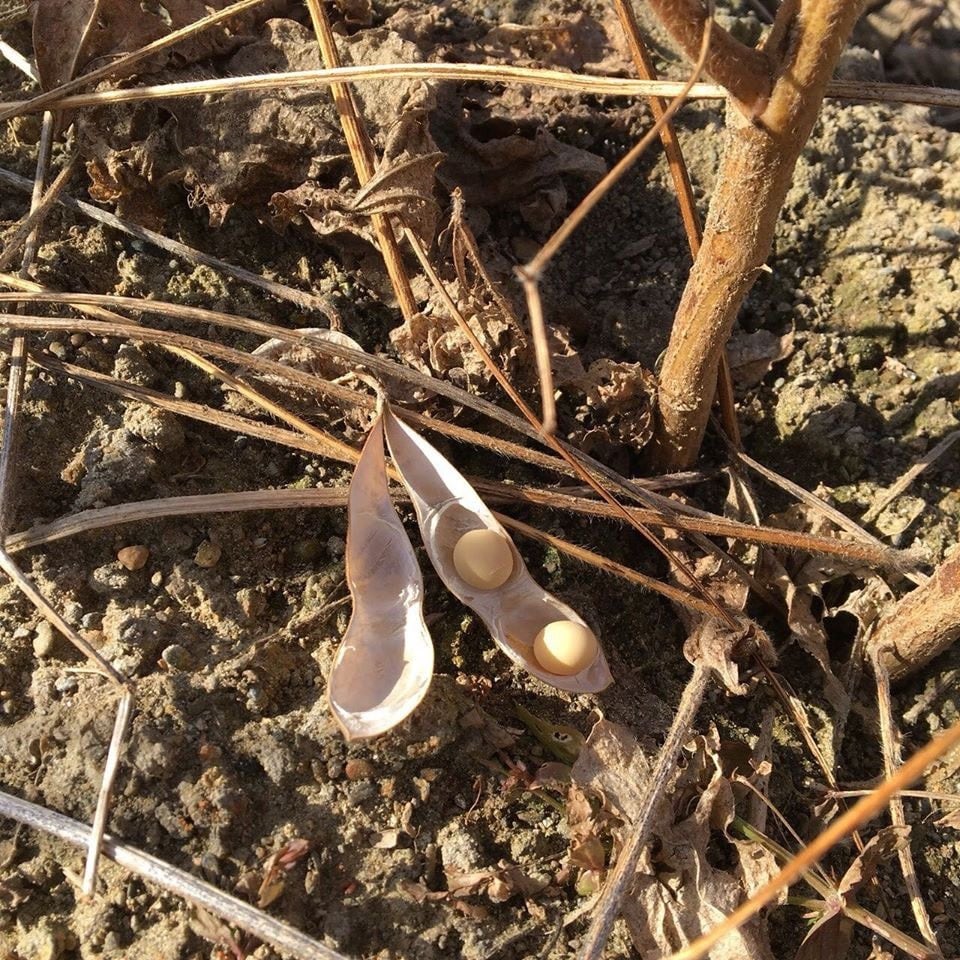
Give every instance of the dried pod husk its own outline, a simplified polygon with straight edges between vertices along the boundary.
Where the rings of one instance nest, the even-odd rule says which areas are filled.
[[[593,662],[574,675],[551,674],[540,666],[533,653],[533,643],[538,632],[550,622],[567,621],[587,626],[578,613],[536,584],[510,537],[465,478],[429,443],[385,408],[383,417],[388,446],[395,465],[410,494],[428,556],[448,589],[481,617],[495,641],[512,660],[534,676],[557,688],[578,693],[596,692],[610,685],[612,678],[604,655],[599,646]],[[472,530],[492,530],[506,540],[513,559],[512,569],[503,585],[490,589],[477,589],[461,578],[454,563],[454,550],[461,537]]]
[[[328,699],[331,712],[348,740],[381,735],[405,719],[423,699],[432,678],[434,658],[433,644],[423,616],[423,581],[414,550],[392,504],[386,478],[383,418],[378,417],[368,436],[353,474],[348,501],[348,527],[346,549],[346,578],[353,602],[352,616],[333,663],[328,682]]]

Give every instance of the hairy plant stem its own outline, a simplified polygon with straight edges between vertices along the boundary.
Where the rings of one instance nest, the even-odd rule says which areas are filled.
[[[686,468],[696,459],[709,416],[721,356],[741,304],[770,254],[777,219],[792,179],[795,164],[817,118],[829,78],[865,0],[798,0],[782,4],[765,50],[776,65],[773,87],[766,108],[752,121],[736,109],[729,109],[725,150],[700,249],[680,302],[661,371],[658,426],[654,456],[660,469]]]

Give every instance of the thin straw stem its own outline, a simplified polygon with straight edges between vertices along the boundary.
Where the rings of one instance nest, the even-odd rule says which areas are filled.
[[[26,374],[27,337],[14,328],[9,359],[6,401],[4,410],[2,448],[0,452],[0,537],[9,529],[14,498],[16,456],[19,439],[19,415]],[[31,194],[31,212],[43,209],[43,192],[58,119],[53,113],[44,114],[34,181],[26,181]],[[41,218],[35,221],[31,230],[24,239],[24,245],[19,275],[24,278],[29,275],[35,256]]]
[[[885,776],[890,777],[902,761],[899,733],[894,716],[889,673],[883,662],[883,652],[877,644],[868,645],[877,691],[877,701],[884,771]],[[907,893],[918,929],[929,947],[938,952],[939,948],[935,933],[922,896],[911,849],[909,843],[900,847],[897,852]],[[905,809],[900,793],[889,797],[890,821],[896,827],[907,827]]]
[[[98,866],[106,824],[110,806],[114,782],[118,770],[125,739],[133,706],[133,695],[129,690],[123,689],[118,703],[114,726],[105,762],[91,830],[91,841],[89,845],[82,883],[82,892],[89,897],[94,893]]]
[[[360,187],[366,185],[375,175],[377,163],[374,147],[348,85],[334,82],[330,87]],[[409,320],[417,313],[418,307],[405,268],[390,215],[374,212],[370,218],[384,262],[404,319]],[[306,0],[307,5],[322,57],[327,68],[336,68],[342,65],[328,17],[319,0]]]
[[[211,95],[253,90],[312,89],[319,85],[336,83],[403,80],[470,80],[535,86],[588,94],[631,97],[674,97],[684,89],[686,83],[673,81],[646,81],[624,78],[580,75],[561,71],[496,64],[430,63],[398,63],[273,73],[136,87],[59,97],[51,105],[63,110],[117,103]],[[902,103],[951,108],[960,107],[960,91],[929,86],[851,81],[831,81],[825,96],[842,99]],[[696,83],[687,93],[687,99],[725,100],[727,95],[726,89],[716,83]],[[41,111],[31,100],[0,103],[0,116],[8,117]]]
[[[37,112],[90,84],[114,75],[159,52],[175,45],[181,41],[233,16],[262,4],[266,0],[239,0],[229,6],[174,31],[138,49],[87,73],[66,82],[29,100],[30,112]],[[18,111],[8,107],[0,111],[0,122],[16,115]]]

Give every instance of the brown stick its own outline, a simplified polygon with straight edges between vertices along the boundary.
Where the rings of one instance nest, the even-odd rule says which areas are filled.
[[[348,84],[334,83],[330,87],[360,187],[364,186],[376,173],[376,156],[373,144],[354,101],[351,89]],[[386,268],[404,319],[408,320],[417,313],[418,309],[403,262],[391,219],[386,214],[372,214],[371,221]],[[307,5],[324,64],[328,68],[336,68],[342,65],[328,17],[319,0],[307,0]]]
[[[891,680],[895,681],[922,667],[960,638],[960,548],[956,548],[926,583],[903,598],[880,621],[869,645],[877,650],[881,662],[888,672]]]
[[[686,685],[674,719],[648,779],[629,834],[603,889],[587,934],[581,944],[577,960],[596,960],[600,957],[624,899],[633,880],[641,856],[651,832],[656,805],[662,798],[677,770],[680,751],[690,732],[706,691],[710,673],[709,668],[695,663],[694,671]]]
[[[862,7],[864,0],[798,0],[781,5],[767,51],[778,60],[777,76],[768,103],[756,121],[750,121],[737,110],[728,110],[728,139],[701,247],[681,300],[661,372],[660,413],[655,454],[659,467],[686,467],[695,460],[704,433],[715,388],[720,357],[741,304],[769,254],[779,212],[791,182],[796,161],[815,123],[828,80]]]

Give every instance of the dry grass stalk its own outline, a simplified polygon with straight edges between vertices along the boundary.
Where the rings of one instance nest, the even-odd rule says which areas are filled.
[[[742,451],[732,450],[731,454],[734,458],[778,487],[789,493],[802,503],[825,516],[842,529],[864,544],[871,544],[876,547],[884,547],[884,543],[866,530],[859,524],[823,499],[755,460]],[[928,579],[925,575],[907,568],[902,571],[913,583],[922,584]]]
[[[82,889],[85,895],[92,895],[95,890],[99,859],[112,797],[113,787],[118,770],[134,703],[133,693],[129,690],[123,689],[118,702],[114,725],[105,762],[91,829],[91,841],[88,847],[82,883]]]
[[[152,856],[127,845],[108,834],[103,837],[103,854],[124,869],[173,894],[245,930],[260,940],[299,960],[347,960],[342,955],[242,900],[225,893],[212,885]],[[61,814],[5,793],[0,793],[0,815],[57,837],[74,846],[89,850],[92,836],[90,828]]]
[[[712,19],[707,22],[700,50],[700,56],[686,85],[660,114],[652,127],[587,194],[550,237],[532,260],[516,270],[524,288],[537,360],[543,409],[543,431],[552,435],[556,425],[553,379],[546,327],[539,290],[540,277],[558,251],[610,190],[634,165],[682,106],[686,97],[700,75],[709,49]]]
[[[90,660],[96,672],[110,680],[120,694],[114,728],[101,780],[91,833],[92,841],[88,849],[82,887],[84,894],[92,894],[95,884],[100,845],[109,809],[112,788],[133,703],[133,692],[129,681],[124,677],[90,644],[71,627],[20,569],[6,551],[0,547],[0,567],[23,594],[48,621]]]
[[[920,458],[886,491],[876,500],[862,518],[864,523],[869,523],[876,519],[890,503],[906,491],[913,482],[930,466],[938,459],[945,454],[960,437],[960,428],[948,434],[937,444]]]
[[[883,666],[892,681],[897,681],[920,668],[950,647],[960,636],[960,548],[955,548],[927,582],[900,600],[879,622],[869,642],[872,657]]]
[[[214,422],[215,417],[219,418],[219,426],[243,432],[242,425],[253,423],[235,415],[227,414],[118,381],[108,376],[73,365],[59,363],[47,355],[34,355],[31,360],[39,366],[99,385],[129,399],[144,399],[184,416]],[[457,441],[487,449],[500,456],[513,459],[566,476],[572,476],[573,472],[562,460],[493,436],[410,411],[400,409],[398,413],[403,419],[419,428],[441,434]],[[361,409],[374,410],[375,404],[373,398],[336,383],[294,369],[285,379],[315,394],[331,400],[346,411]],[[238,351],[222,350],[217,354],[236,363],[242,357],[244,366],[260,369],[260,359]],[[335,437],[324,447],[316,443],[296,444],[297,448],[324,455],[336,447]],[[91,315],[116,320],[106,311],[96,312],[97,308],[89,308]],[[136,339],[134,332],[146,329],[130,324],[129,339]],[[289,412],[277,404],[277,415],[283,420]],[[225,382],[231,376],[220,367],[218,378]],[[200,350],[208,341],[191,338]],[[244,390],[253,390],[247,384],[234,378],[230,381],[240,383]],[[195,350],[186,350],[184,355],[200,356]],[[274,442],[282,442],[277,434],[270,438]],[[282,366],[283,371],[292,371],[289,367]],[[122,326],[129,326],[124,318]]]
[[[231,17],[262,4],[265,0],[237,0],[237,2],[170,33],[138,49],[113,60],[99,68],[74,78],[55,88],[40,94],[30,100],[31,112],[41,111],[66,96],[88,85],[112,76],[161,51],[170,48],[181,41]],[[0,121],[6,120],[17,114],[8,108],[0,111]]]
[[[173,97],[207,96],[241,91],[313,88],[321,84],[392,80],[475,80],[484,82],[539,86],[578,93],[630,97],[675,97],[685,88],[685,83],[663,80],[651,81],[577,74],[563,71],[494,64],[425,63],[399,63],[342,67],[329,70],[308,70],[134,87],[59,97],[50,104],[61,111],[114,103],[169,99]],[[960,91],[948,88],[863,81],[832,81],[827,86],[825,95],[832,98],[953,108],[960,106]],[[697,83],[687,94],[688,99],[726,100],[727,88],[715,83]],[[41,111],[31,100],[0,102],[0,111],[12,117]]]
[[[877,701],[885,777],[889,777],[902,762],[901,741],[894,717],[889,676],[880,659],[879,650],[875,647],[872,652],[872,664],[877,690]],[[922,897],[910,844],[904,844],[897,852],[911,906],[918,929],[929,947],[939,953],[937,939]],[[889,806],[891,823],[898,827],[907,827],[903,799],[898,793],[890,797]]]
[[[76,168],[77,155],[75,153],[69,160],[39,200],[14,229],[7,241],[6,246],[0,254],[0,271],[6,271],[14,260],[18,251],[39,228],[49,209],[57,200]]]
[[[769,256],[781,207],[792,180],[795,164],[816,120],[833,69],[864,4],[862,0],[799,0],[781,5],[763,51],[772,68],[770,98],[746,101],[755,117],[749,119],[736,109],[728,109],[727,140],[701,248],[682,296],[661,371],[655,457],[662,469],[688,468],[697,457],[714,396],[721,355],[742,302]],[[668,14],[665,21],[673,33],[687,3],[657,2]]]
[[[360,115],[348,84],[333,83],[331,90],[359,184],[361,188],[373,178],[377,164],[374,146]],[[416,314],[418,309],[404,265],[391,218],[383,213],[373,213],[370,218],[385,265],[404,318],[408,320]],[[328,17],[319,0],[306,0],[311,19],[323,60],[327,68],[336,68],[342,65]]]
[[[34,64],[4,40],[0,39],[0,54],[10,63],[28,77],[35,82],[39,82],[39,76]],[[3,29],[6,25],[0,16],[0,29]]]
[[[172,516],[184,516],[246,511],[289,509],[340,508],[346,504],[347,488],[322,488],[318,489],[286,489],[250,491],[170,497],[125,503],[82,511],[7,536],[4,547],[11,554],[87,532],[127,523],[149,521]]]
[[[666,528],[676,528],[684,531],[736,539],[749,543],[757,543],[794,551],[798,550],[826,556],[835,556],[849,563],[884,567],[888,567],[892,560],[894,569],[901,570],[910,565],[910,559],[902,555],[894,555],[886,548],[794,532],[772,527],[761,527],[710,515],[689,516],[678,514],[667,515],[662,511],[651,508],[630,508],[631,512],[643,523]],[[618,519],[620,514],[605,503],[574,496],[550,489],[544,490],[529,487],[512,485],[507,488],[502,484],[490,481],[474,480],[474,486],[493,497],[508,495],[515,501],[525,502],[579,513],[584,515]]]
[[[932,953],[929,947],[904,933],[893,924],[845,897],[840,896],[835,885],[818,865],[814,864],[809,870],[804,871],[802,879],[821,896],[823,900],[806,903],[814,915],[823,914],[832,909],[839,909],[842,915],[887,940],[890,944],[916,960],[936,960],[940,953]],[[774,854],[781,863],[788,864],[793,858],[791,852],[778,844],[752,825],[738,817],[731,823],[731,829],[745,839],[755,841]],[[777,812],[778,818],[792,835],[792,830]],[[741,780],[748,788],[753,789],[751,784]],[[794,839],[801,844],[799,838],[794,835]]]
[[[0,450],[0,536],[9,529],[14,488],[19,436],[19,415],[26,373],[27,338],[19,331],[11,331],[12,339],[10,351],[6,397],[3,419],[3,441]],[[47,208],[43,203],[43,190],[50,161],[57,120],[53,113],[45,113],[43,120],[34,180],[28,182],[31,194],[31,212]],[[24,240],[19,277],[24,278],[29,275],[35,256],[39,231],[42,221],[42,214]]]
[[[385,358],[314,337],[307,333],[221,312],[160,301],[82,293],[55,293],[38,289],[31,284],[25,295],[0,292],[0,302],[15,302],[22,299],[32,302],[48,302],[81,305],[111,306],[117,309],[176,317],[192,323],[212,324],[291,344],[307,345],[319,354],[348,361],[357,368],[365,368],[378,375],[398,378],[414,386],[437,394],[492,418],[520,434],[534,440],[539,439],[538,432],[526,421],[504,410],[492,402],[467,392],[450,383]],[[326,381],[274,363],[267,371],[312,390],[318,390],[324,395]],[[256,358],[234,351],[229,358],[220,353],[220,357],[253,369],[257,366]],[[27,285],[8,275],[0,274],[0,283],[24,289]],[[340,392],[356,398],[360,395],[344,388]]]
[[[638,572],[605,556],[578,546],[556,536],[495,511],[495,516],[506,526],[530,538],[553,547],[569,556],[642,587],[712,617],[715,613],[713,606],[694,594]]]

